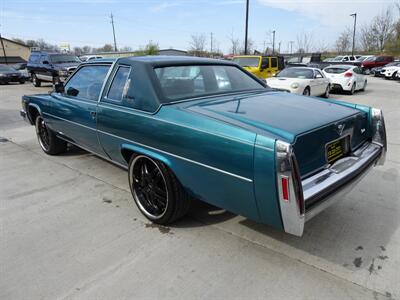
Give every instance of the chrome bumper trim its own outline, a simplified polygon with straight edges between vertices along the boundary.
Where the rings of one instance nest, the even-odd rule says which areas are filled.
[[[302,181],[303,192],[306,209],[305,218],[305,222],[318,214],[339,199],[336,196],[350,191],[354,187],[354,183],[359,181],[367,172],[372,167],[377,164],[384,153],[383,147],[373,143],[366,143],[350,156],[337,161],[330,167]]]

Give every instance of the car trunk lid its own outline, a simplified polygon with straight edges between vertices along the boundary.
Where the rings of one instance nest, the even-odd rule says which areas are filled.
[[[293,145],[299,165],[302,178],[323,167],[327,164],[326,157],[326,144],[345,136],[349,136],[349,148],[354,149],[369,137],[368,119],[367,114],[355,108],[355,105],[339,105],[331,101],[279,92],[259,92],[251,94],[219,97],[215,99],[180,104],[187,110],[195,112],[241,127],[248,129],[256,133],[287,141]]]

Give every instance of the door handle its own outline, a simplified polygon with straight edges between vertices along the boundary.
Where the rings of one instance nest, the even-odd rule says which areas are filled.
[[[96,118],[97,113],[95,112],[97,111],[90,111],[90,114],[93,119]]]

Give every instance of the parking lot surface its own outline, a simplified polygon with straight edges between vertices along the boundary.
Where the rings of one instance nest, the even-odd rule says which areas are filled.
[[[188,216],[170,227],[159,227],[150,223],[140,214],[132,200],[125,171],[79,149],[73,149],[64,155],[48,156],[41,151],[36,139],[34,127],[30,126],[19,117],[20,99],[23,94],[47,93],[51,86],[35,88],[30,84],[0,86],[0,199],[1,203],[0,284],[0,299],[149,299],[153,298],[176,299],[200,298],[207,299],[400,299],[400,83],[378,78],[369,78],[368,90],[352,95],[332,94],[331,98],[369,105],[383,109],[385,115],[389,148],[385,166],[376,168],[339,202],[308,222],[302,238],[295,237],[203,203],[195,202]]]

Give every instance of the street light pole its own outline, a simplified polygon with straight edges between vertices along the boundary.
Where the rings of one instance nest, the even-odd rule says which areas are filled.
[[[115,33],[114,22],[113,15],[112,12],[110,16],[111,20],[113,34],[114,44],[114,51],[116,52],[118,51],[117,48]]]
[[[353,13],[355,14],[351,14],[350,16],[354,17],[354,21],[353,36],[352,52],[352,56],[354,56],[355,42],[356,25],[357,15],[357,13]]]
[[[275,54],[275,30],[273,30],[272,34],[273,32],[273,43],[272,48],[273,46],[272,53],[273,54]]]
[[[245,29],[245,47],[244,51],[245,53],[243,54],[247,55],[248,49],[248,22],[249,6],[249,0],[246,0],[246,12]]]

